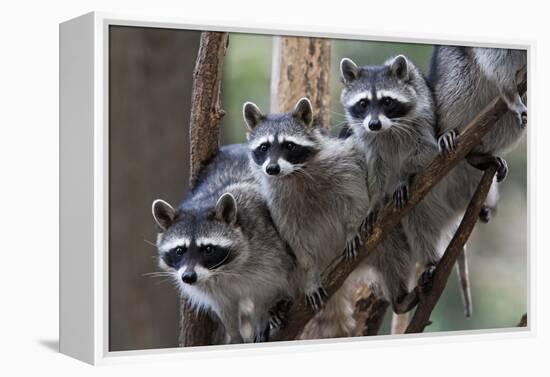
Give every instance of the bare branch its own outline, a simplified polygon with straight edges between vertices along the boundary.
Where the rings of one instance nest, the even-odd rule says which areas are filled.
[[[477,222],[480,211],[485,201],[497,169],[496,165],[488,168],[484,173],[476,191],[456,232],[439,262],[434,273],[433,280],[433,285],[428,293],[420,297],[420,302],[408,327],[405,333],[412,333],[423,332],[429,321],[430,316],[434,308],[441,296],[458,257],[462,252],[463,248],[475,226]]]
[[[426,169],[423,174],[417,176],[412,185],[411,190],[412,194],[408,202],[403,209],[398,212],[390,202],[384,209],[370,236],[364,240],[363,245],[357,257],[352,263],[339,258],[330,265],[323,275],[323,284],[330,298],[333,295],[352,271],[358,266],[377,245],[383,237],[393,229],[400,221],[402,217],[424,198],[427,193],[460,161],[477,145],[502,115],[508,111],[507,106],[501,98],[494,98],[468,125],[465,130],[459,137],[457,148],[453,154],[446,156],[441,155],[436,157]],[[287,326],[273,340],[294,340],[314,314],[313,311],[306,306],[303,300],[299,300],[291,309]],[[527,85],[527,74],[525,66],[518,74],[518,90],[521,95],[525,93]]]
[[[195,184],[202,167],[210,161],[219,151],[219,131],[220,121],[224,114],[221,104],[221,83],[224,59],[228,43],[228,33],[214,32],[202,32],[201,36],[200,45],[193,76],[193,87],[190,123],[190,149],[191,153],[190,160],[190,177],[191,187]],[[189,306],[185,300],[181,299],[180,311],[181,315],[179,342],[180,346],[196,346],[212,344],[212,337],[215,332],[217,325],[207,313],[197,313]]]

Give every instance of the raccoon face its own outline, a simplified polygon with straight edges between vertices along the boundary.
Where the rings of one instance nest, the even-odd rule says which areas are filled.
[[[159,254],[159,266],[163,269],[172,273],[178,283],[186,285],[200,284],[231,264],[242,247],[240,233],[237,229],[237,204],[232,194],[226,193],[220,197],[214,209],[176,212],[169,204],[161,200],[154,200],[153,205],[153,217],[164,232],[158,235],[157,246]]]
[[[390,130],[394,127],[411,126],[404,118],[408,117],[415,107],[417,95],[411,75],[409,63],[406,57],[399,55],[382,66],[371,66],[359,68],[354,62],[346,58],[342,60],[340,65],[341,79],[345,86],[341,98],[346,112],[346,116],[351,126],[359,129],[363,132],[372,133],[382,132]]]
[[[306,168],[308,162],[318,151],[315,140],[312,135],[313,131],[313,116],[311,102],[306,98],[302,98],[296,105],[293,112],[274,115],[264,115],[256,105],[250,102],[245,103],[243,107],[243,115],[249,131],[247,136],[251,153],[252,160],[257,168],[270,177],[283,177],[302,170]]]

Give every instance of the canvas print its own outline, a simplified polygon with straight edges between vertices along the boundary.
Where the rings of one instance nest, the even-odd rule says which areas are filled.
[[[109,351],[387,335],[410,333],[491,330],[526,326],[528,301],[527,196],[527,158],[525,137],[528,120],[526,89],[527,50],[389,42],[333,38],[281,36],[111,25],[108,32],[109,110]]]

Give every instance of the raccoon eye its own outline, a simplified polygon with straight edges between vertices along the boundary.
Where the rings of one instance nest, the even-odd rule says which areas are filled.
[[[185,252],[186,251],[184,247],[180,246],[179,246],[174,249],[175,253],[179,256],[182,256]]]
[[[284,145],[287,150],[291,151],[295,149],[296,148],[296,144],[292,142],[285,142],[285,144]]]
[[[368,101],[365,99],[361,99],[358,103],[361,108],[366,109],[368,105]]]
[[[383,106],[387,107],[391,107],[389,106],[393,105],[394,101],[392,98],[388,97],[384,97],[382,100],[382,102]]]
[[[211,254],[214,250],[214,247],[212,245],[208,245],[204,247],[204,253],[207,255]]]
[[[262,144],[261,144],[259,148],[261,150],[259,151],[265,152],[269,149],[269,145],[268,143],[264,143]]]

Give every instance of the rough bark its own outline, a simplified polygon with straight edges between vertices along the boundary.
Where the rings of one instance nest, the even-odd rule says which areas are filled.
[[[271,89],[271,112],[284,112],[291,111],[300,98],[307,97],[311,100],[317,121],[324,127],[330,128],[330,78],[331,40],[322,38],[296,37],[273,37],[273,59]]]
[[[412,333],[423,332],[425,328],[429,323],[429,319],[431,314],[442,294],[448,280],[449,276],[455,265],[455,262],[462,252],[463,248],[475,226],[477,222],[480,211],[485,201],[497,169],[497,166],[492,166],[485,171],[472,199],[457,230],[435,270],[433,278],[433,285],[429,291],[425,295],[421,295],[420,302],[408,327],[405,333]]]
[[[192,103],[190,121],[190,178],[191,186],[194,185],[202,167],[210,161],[217,153],[219,149],[219,131],[220,121],[224,114],[221,104],[221,84],[224,58],[228,44],[228,33],[212,32],[202,32],[200,44],[193,76]],[[213,343],[213,335],[216,331],[218,324],[206,313],[197,314],[182,298],[180,311],[181,315],[179,343],[181,347],[207,345]]]
[[[219,132],[220,120],[225,114],[221,104],[221,85],[224,59],[228,43],[228,34],[217,32],[202,32],[200,45],[193,76],[193,82],[192,105],[190,119],[191,185],[194,185],[201,168],[217,154],[219,147]]]
[[[400,211],[394,208],[393,203],[389,203],[380,214],[379,220],[368,237],[363,236],[363,244],[356,259],[351,263],[340,258],[336,259],[323,273],[323,284],[330,298],[342,284],[347,277],[377,245],[383,237],[397,225],[405,214],[409,211],[460,161],[476,146],[502,115],[509,110],[501,98],[494,98],[468,125],[464,131],[459,137],[456,150],[451,154],[447,156],[440,155],[436,157],[423,173],[417,176],[411,186],[411,194],[408,202]],[[288,324],[277,336],[276,340],[294,340],[314,314],[302,301],[298,301],[290,310]],[[527,74],[525,66],[518,74],[518,89],[521,96],[526,92],[527,84]]]

